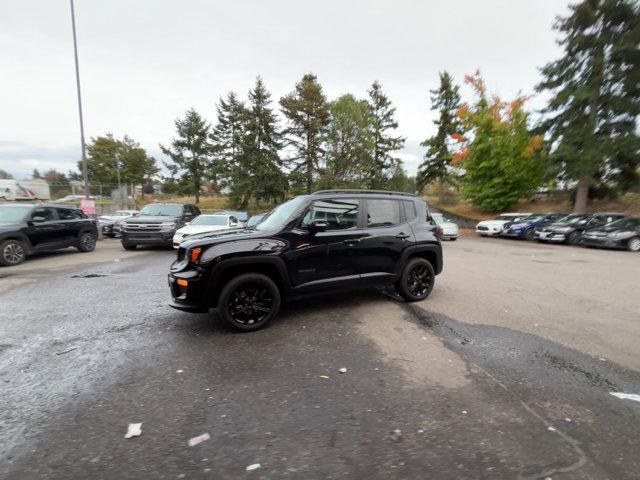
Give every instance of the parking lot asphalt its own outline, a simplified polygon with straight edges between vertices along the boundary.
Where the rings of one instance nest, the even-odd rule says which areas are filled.
[[[493,239],[463,238],[444,245],[445,267],[430,298],[416,304],[399,303],[390,291],[369,291],[320,297],[287,304],[279,318],[265,330],[244,334],[229,330],[212,315],[190,315],[168,309],[167,268],[175,253],[165,250],[140,251],[127,258],[116,249],[102,261],[67,269],[14,286],[0,295],[0,477],[5,478],[444,478],[635,479],[640,468],[640,402],[615,398],[610,392],[640,393],[640,365],[637,282],[640,255]],[[124,439],[128,423],[142,423],[142,436]],[[191,447],[188,440],[206,433],[209,438]],[[25,263],[34,271],[46,257]]]

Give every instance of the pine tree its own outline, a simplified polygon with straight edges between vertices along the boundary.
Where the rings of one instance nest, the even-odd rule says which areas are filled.
[[[279,151],[282,145],[282,135],[278,129],[278,120],[270,105],[271,101],[270,96],[261,78],[257,77],[255,86],[248,94],[249,105],[247,111],[241,152],[242,164],[248,169],[244,176],[248,179],[247,190],[253,194],[258,208],[260,200],[276,202],[283,199],[287,188],[287,181],[286,176],[282,170],[283,164],[279,156]]]
[[[234,92],[229,92],[226,97],[220,99],[216,107],[217,111],[217,121],[210,136],[213,147],[213,158],[215,162],[210,173],[211,178],[219,179],[221,184],[230,188],[230,200],[232,204],[246,209],[250,192],[247,175],[248,166],[243,163],[241,156],[247,113],[244,104],[239,100]]]
[[[614,179],[622,185],[639,180],[635,170],[640,164],[639,156],[640,142],[637,133],[636,119],[640,111],[640,54],[637,47],[640,42],[640,7],[633,0],[586,0],[571,7],[571,12],[566,18],[558,18],[554,27],[563,36],[559,43],[564,49],[564,56],[542,68],[544,79],[537,87],[539,91],[549,91],[551,98],[544,112],[548,115],[542,125],[548,136],[552,157],[564,178],[577,183],[574,212],[585,212],[587,207],[589,188],[606,179]]]
[[[371,128],[373,139],[372,161],[370,167],[369,188],[382,188],[385,182],[393,173],[397,160],[390,154],[404,147],[405,137],[391,135],[393,131],[398,128],[398,123],[395,119],[395,109],[386,95],[382,92],[382,88],[379,82],[375,81],[368,92],[371,111]]]
[[[303,184],[307,193],[311,193],[316,180],[322,167],[322,157],[325,152],[324,146],[330,115],[326,98],[316,76],[312,74],[307,74],[296,84],[295,91],[280,99],[281,110],[287,121],[287,125],[283,133],[286,135],[287,144],[293,148],[297,155],[289,160],[294,165],[290,176],[295,184]]]
[[[42,179],[42,176],[38,170],[39,169],[34,169],[32,173],[32,178],[35,179]]]
[[[185,113],[184,119],[178,118],[175,122],[177,136],[168,147],[160,146],[163,153],[170,157],[172,163],[165,163],[165,165],[173,175],[179,175],[181,181],[188,185],[190,190],[195,194],[195,201],[199,204],[200,192],[201,188],[211,169],[211,158],[212,146],[209,140],[210,126],[193,108]]]
[[[369,104],[363,100],[359,100],[350,94],[344,94],[330,104],[331,120],[328,130],[327,143],[327,161],[320,183],[322,188],[335,188],[339,187],[362,188],[367,188],[371,161],[371,152],[373,148],[373,137],[370,127],[371,113]]]
[[[441,204],[444,199],[444,188],[451,178],[450,165],[454,154],[450,150],[451,136],[460,132],[460,126],[456,114],[460,106],[459,87],[453,83],[451,76],[446,71],[440,74],[440,88],[431,91],[431,109],[439,112],[439,118],[433,122],[437,127],[437,133],[420,144],[427,149],[423,161],[419,167],[417,175],[418,190],[422,190],[426,184],[437,180],[439,187],[439,199]]]

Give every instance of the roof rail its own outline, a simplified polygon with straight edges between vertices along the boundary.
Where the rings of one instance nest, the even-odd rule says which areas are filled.
[[[337,193],[350,194],[375,194],[394,195],[398,195],[414,197],[417,195],[405,192],[392,191],[380,190],[358,189],[334,189],[332,190],[321,190],[313,192],[312,194],[333,194]]]

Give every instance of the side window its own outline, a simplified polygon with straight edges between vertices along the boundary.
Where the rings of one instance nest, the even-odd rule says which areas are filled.
[[[403,200],[404,207],[405,211],[405,217],[407,221],[410,221],[414,220],[417,216],[416,208],[414,202],[412,201]]]
[[[31,216],[32,218],[37,217],[41,217],[45,218],[45,221],[52,221],[56,220],[56,217],[54,209],[50,208],[46,208],[42,207],[43,208],[36,208],[33,212]]]
[[[318,200],[313,203],[301,221],[300,228],[307,230],[310,222],[317,219],[322,219],[327,221],[327,231],[332,230],[339,230],[354,229],[358,227],[358,215],[360,203],[358,199],[347,198],[343,199],[338,198],[336,199]]]
[[[196,216],[201,214],[201,213],[200,209],[196,206],[192,206],[194,216],[195,214]]]
[[[400,204],[398,200],[376,199],[369,199],[367,202],[367,228],[392,226],[400,224]]]
[[[593,225],[598,224],[603,222],[603,217],[599,216],[594,216],[588,223],[589,225]]]
[[[232,223],[238,223],[238,221],[236,217],[232,216],[229,217],[229,222]]]
[[[57,209],[58,216],[60,220],[74,220],[80,218],[77,214],[77,212],[73,210],[69,209],[64,209],[58,208],[60,209]]]

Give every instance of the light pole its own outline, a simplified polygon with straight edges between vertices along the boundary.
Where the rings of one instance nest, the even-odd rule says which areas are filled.
[[[117,148],[116,146],[115,155],[115,161],[117,173],[118,190],[118,194],[120,197],[120,208],[124,208],[123,205],[124,202],[121,182],[120,171],[120,162],[119,153]]]
[[[79,114],[81,140],[82,162],[83,177],[84,181],[85,197],[89,198],[89,187],[88,170],[86,154],[82,107],[79,70],[77,47],[74,5],[74,0],[70,0],[72,26],[73,38],[76,80]]]

